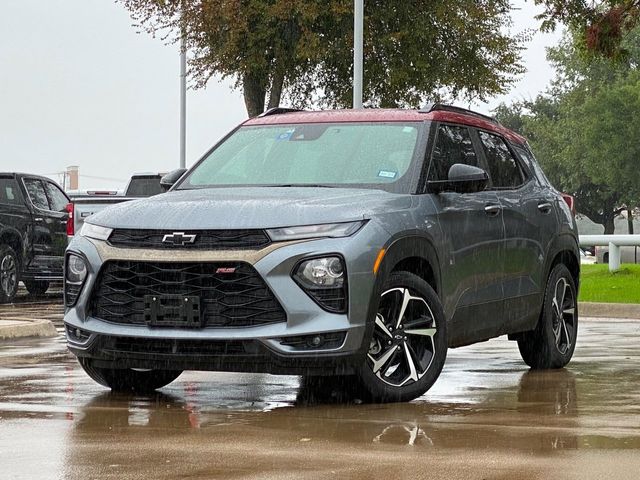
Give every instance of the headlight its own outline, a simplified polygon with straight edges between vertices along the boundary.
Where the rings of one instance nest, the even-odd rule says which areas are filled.
[[[79,284],[83,282],[86,278],[87,274],[87,269],[86,264],[83,258],[74,254],[70,254],[67,259],[66,272],[66,280],[71,283],[75,284]]]
[[[342,261],[339,257],[328,257],[309,260],[301,263],[297,270],[296,275],[298,279],[305,286],[309,288],[327,287],[330,288],[341,288],[344,283],[344,268]]]
[[[328,256],[327,257],[311,259],[302,261],[294,271],[293,278],[303,290],[308,295],[320,306],[326,310],[335,313],[345,313],[347,310],[347,285],[344,261],[340,256]]]
[[[367,222],[363,221],[354,222],[327,224],[298,226],[272,229],[266,231],[273,241],[281,241],[328,237],[334,238],[347,237],[353,235]]]
[[[113,229],[96,225],[89,223],[85,222],[82,227],[80,232],[80,236],[91,238],[98,240],[102,240],[106,241],[112,233]]]
[[[73,307],[76,303],[86,279],[88,271],[85,260],[80,256],[72,253],[68,253],[66,259],[65,265],[64,288],[64,302],[67,307]]]

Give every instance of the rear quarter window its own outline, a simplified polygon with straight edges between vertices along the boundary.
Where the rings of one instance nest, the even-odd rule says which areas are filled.
[[[513,148],[523,161],[529,168],[529,170],[533,173],[540,184],[548,186],[552,186],[542,169],[533,155],[530,151],[525,148],[518,146],[514,146]]]

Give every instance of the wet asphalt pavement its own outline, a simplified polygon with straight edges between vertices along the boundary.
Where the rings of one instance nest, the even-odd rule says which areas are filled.
[[[545,372],[530,372],[519,358],[516,344],[502,339],[450,351],[443,374],[429,393],[409,404],[369,405],[316,401],[295,377],[188,372],[153,396],[115,395],[89,380],[66,350],[63,339],[29,339],[0,344],[0,479],[193,479],[314,478],[397,479],[640,479],[640,321],[591,320],[581,323],[576,354],[568,369]],[[61,309],[55,296],[33,302],[24,298],[18,307],[0,306],[0,315],[11,307],[56,320],[61,333]]]

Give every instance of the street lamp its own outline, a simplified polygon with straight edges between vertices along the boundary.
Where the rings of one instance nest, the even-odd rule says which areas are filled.
[[[180,44],[181,53],[180,54],[180,168],[186,168],[186,46],[184,28],[183,29]]]
[[[354,0],[354,46],[353,77],[353,109],[363,109],[363,8],[364,10],[363,0]]]

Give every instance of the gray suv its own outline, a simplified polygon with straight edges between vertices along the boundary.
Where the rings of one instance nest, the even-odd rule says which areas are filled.
[[[525,140],[488,117],[459,108],[437,104],[422,110],[364,110],[308,112],[276,109],[243,123],[210,150],[190,170],[170,173],[163,182],[172,185],[168,193],[111,207],[91,217],[67,249],[65,264],[65,324],[69,348],[92,379],[114,390],[149,391],[167,385],[187,369],[300,375],[323,390],[330,384],[346,386],[368,401],[407,401],[425,393],[441,373],[448,349],[506,335],[517,342],[524,361],[533,368],[560,368],[568,363],[574,351],[578,322],[577,301],[579,254],[572,198],[556,191],[542,173]]]

